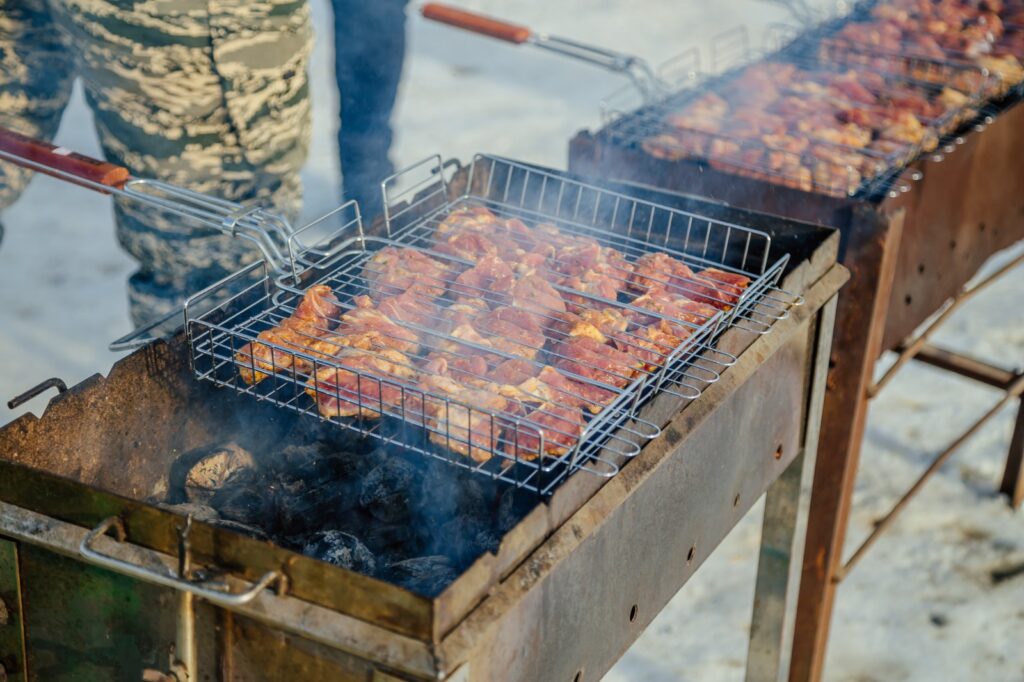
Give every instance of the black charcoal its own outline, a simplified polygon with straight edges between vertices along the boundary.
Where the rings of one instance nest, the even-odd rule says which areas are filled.
[[[338,530],[319,531],[311,536],[303,549],[303,553],[331,564],[362,573],[372,575],[376,570],[376,561],[374,555],[359,539],[352,535]]]
[[[409,518],[411,505],[410,488],[416,476],[416,471],[410,464],[396,457],[386,459],[366,475],[362,482],[359,503],[375,518],[385,523],[395,523]]]
[[[447,557],[436,555],[409,559],[389,564],[387,571],[388,577],[396,583],[409,590],[428,597],[434,597],[441,593],[458,575]]]
[[[267,483],[259,473],[251,469],[241,469],[232,474],[211,498],[210,504],[221,517],[247,525],[263,526],[272,534],[277,515],[276,502],[276,491],[273,486]]]

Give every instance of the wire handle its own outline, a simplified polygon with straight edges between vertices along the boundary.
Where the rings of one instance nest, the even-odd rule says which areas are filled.
[[[246,206],[154,180],[133,178],[125,168],[89,157],[0,127],[0,159],[100,193],[113,195],[166,211],[197,222],[205,227],[248,240],[256,245],[276,271],[286,271],[290,265],[283,252],[283,245],[294,229],[284,218],[263,209]]]

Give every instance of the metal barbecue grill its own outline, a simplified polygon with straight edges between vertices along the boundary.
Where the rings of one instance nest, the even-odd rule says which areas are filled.
[[[541,494],[549,494],[560,481],[578,469],[608,477],[618,472],[618,463],[639,453],[643,443],[661,433],[658,426],[641,418],[641,407],[658,393],[694,400],[736,358],[713,347],[720,334],[733,325],[762,335],[800,299],[775,288],[788,260],[785,256],[769,263],[770,237],[763,232],[640,201],[504,159],[478,155],[470,166],[468,188],[462,196],[451,200],[439,156],[424,161],[383,182],[386,214],[383,236],[366,235],[358,215],[314,247],[299,251],[291,248],[307,228],[296,231],[289,241],[290,258],[297,268],[286,277],[276,276],[265,263],[257,263],[188,300],[185,310],[192,365],[196,376],[302,413],[323,418],[309,394],[357,407],[359,416],[332,420],[340,425]],[[474,264],[438,250],[437,229],[444,218],[466,206],[484,206],[500,218],[555,225],[562,233],[592,238],[602,246],[617,249],[631,261],[647,253],[666,252],[699,270],[710,266],[751,278],[749,284],[729,311],[718,311],[694,322],[635,307],[628,300],[608,299],[555,285],[560,295],[587,298],[594,306],[648,316],[688,329],[690,334],[676,347],[658,346],[655,359],[633,377],[604,372],[597,379],[559,368],[582,387],[616,394],[610,401],[583,400],[591,415],[579,435],[572,434],[545,400],[528,395],[543,406],[531,418],[556,420],[542,429],[526,418],[479,406],[418,387],[412,380],[350,369],[339,361],[273,343],[269,370],[241,350],[294,313],[300,299],[314,285],[328,285],[350,310],[352,297],[369,294],[374,254],[386,247],[412,249],[446,264],[467,269]],[[419,339],[419,353],[455,360],[466,353],[485,353],[503,360],[523,360],[522,356],[417,324],[402,321],[399,325]],[[534,371],[570,359],[551,347],[545,357],[528,360]],[[355,380],[355,388],[329,385],[318,379],[334,369]],[[697,299],[709,283],[693,281],[674,286]],[[494,306],[502,301],[483,289],[468,292]],[[268,376],[252,386],[241,379],[240,370]],[[622,343],[635,349],[643,339],[626,331]],[[558,311],[544,308],[541,315],[552,324]],[[577,372],[596,371],[597,366],[577,362]],[[411,359],[402,368],[417,372]],[[473,423],[483,423],[483,432],[473,430]],[[564,333],[555,332],[556,340],[568,340]],[[436,281],[441,290],[451,282]]]
[[[636,82],[611,94],[602,104],[603,132],[612,143],[670,160],[688,159],[721,171],[774,182],[784,186],[834,197],[868,197],[908,191],[912,186],[899,176],[914,159],[938,149],[954,149],[957,128],[977,118],[984,101],[1009,92],[1016,84],[960,55],[948,55],[943,60],[925,55],[888,53],[853,43],[830,41],[828,37],[854,18],[867,14],[874,3],[867,3],[846,16],[826,21],[812,31],[796,34],[793,29],[775,26],[766,35],[765,50],[751,50],[747,31],[741,27],[712,40],[709,71],[702,68],[699,50],[690,50],[654,69],[646,68],[657,88],[638,86]],[[702,94],[717,93],[726,97],[737,90],[732,81],[743,73],[745,67],[766,59],[792,65],[811,75],[863,71],[884,75],[885,83],[882,88],[867,88],[881,100],[915,94],[932,104],[947,88],[959,92],[963,99],[936,117],[915,115],[924,130],[919,142],[889,140],[880,149],[848,145],[791,130],[793,137],[810,143],[806,149],[794,150],[765,139],[770,136],[691,127],[669,120]],[[496,29],[503,22],[432,4],[424,8],[425,17],[508,41],[508,35]],[[877,107],[850,100],[843,102],[844,108],[871,114]],[[528,28],[514,27],[533,36]],[[777,86],[785,94],[785,83]]]

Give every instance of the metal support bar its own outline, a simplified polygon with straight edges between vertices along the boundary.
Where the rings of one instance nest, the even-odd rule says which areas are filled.
[[[833,575],[833,581],[837,583],[844,579],[878,538],[889,528],[895,519],[928,480],[956,451],[986,423],[1011,401],[1020,397],[1024,391],[1024,376],[1020,376],[1000,400],[934,459],[932,463],[896,504],[876,525],[874,529],[843,566]]]
[[[1012,508],[1019,509],[1024,501],[1024,399],[1018,409],[1017,417],[1002,481],[1000,487],[1000,492],[1007,495]]]
[[[950,351],[928,344],[915,355],[914,360],[961,376],[998,389],[1007,392],[1019,375],[1013,372],[990,364],[972,357]]]
[[[767,491],[747,661],[746,678],[749,682],[780,682],[789,676],[789,655],[792,639],[807,520],[825,390],[829,354],[831,349],[837,299],[833,298],[822,310],[810,332],[817,337],[814,342],[815,353],[809,376],[810,389],[803,413],[804,432],[801,453]]]
[[[925,347],[931,337],[960,307],[1017,266],[1024,263],[1024,252],[972,286],[968,285],[962,288],[949,302],[939,315],[933,319],[917,337],[904,345],[896,360],[879,380],[868,389],[867,394],[869,398],[874,398],[894,377],[899,370]]]

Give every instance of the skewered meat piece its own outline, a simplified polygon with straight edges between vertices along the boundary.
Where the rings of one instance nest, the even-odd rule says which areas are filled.
[[[453,268],[447,264],[433,258],[414,248],[389,246],[380,250],[369,259],[363,273],[370,296],[375,300],[398,295],[411,290],[431,298],[438,298],[443,296],[453,276]]]
[[[303,372],[308,371],[308,361],[301,357],[297,358],[294,353],[304,351],[311,343],[332,332],[340,306],[330,287],[326,285],[315,285],[306,292],[292,314],[276,326],[258,334],[257,341],[248,343],[238,350],[234,357],[241,377],[246,384],[252,385],[261,381],[275,371],[290,371],[295,365],[295,371]],[[271,344],[281,347],[275,349]]]
[[[387,413],[401,413],[404,395],[403,386],[415,380],[416,373],[409,358],[403,354],[389,349],[372,352],[354,349],[346,349],[332,358],[332,363],[338,365],[318,369],[307,383],[306,393],[313,398],[321,415],[328,418],[361,416],[367,418],[381,417],[381,410]]]
[[[637,360],[609,345],[603,344],[589,337],[579,336],[567,339],[555,345],[556,360],[553,366],[568,373],[609,386],[620,388],[627,386],[636,375],[641,365]]]

